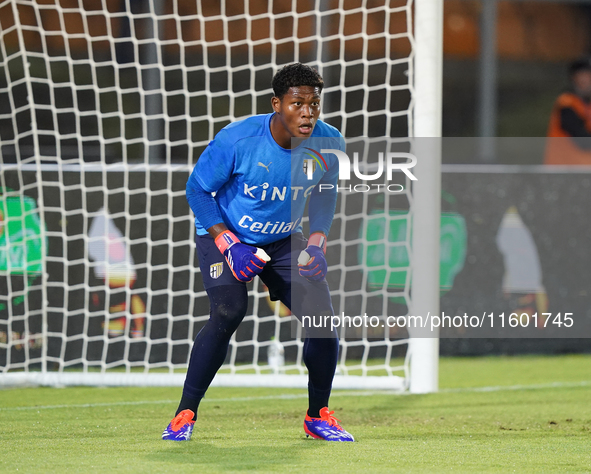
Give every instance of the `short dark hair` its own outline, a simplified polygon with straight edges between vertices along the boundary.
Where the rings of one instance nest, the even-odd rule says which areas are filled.
[[[584,70],[591,71],[591,57],[583,57],[576,60],[570,64],[569,69],[569,77],[573,77],[577,73]]]
[[[272,85],[274,95],[280,99],[286,94],[291,87],[307,86],[316,87],[321,91],[324,85],[323,80],[318,71],[309,66],[299,63],[293,63],[283,67],[273,76]]]

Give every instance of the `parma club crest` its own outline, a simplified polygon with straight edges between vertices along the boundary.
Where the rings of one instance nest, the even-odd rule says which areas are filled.
[[[223,272],[223,262],[219,262],[221,263],[215,263],[210,265],[210,276],[212,279],[216,279],[220,277]]]

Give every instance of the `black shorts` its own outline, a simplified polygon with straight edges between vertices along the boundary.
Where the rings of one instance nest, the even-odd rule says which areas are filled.
[[[325,279],[318,282],[310,282],[300,275],[298,271],[297,260],[301,251],[307,247],[307,241],[300,232],[288,237],[266,245],[260,246],[271,258],[259,275],[264,284],[268,287],[271,300],[281,300],[297,316],[319,314],[333,314],[332,305],[328,285]],[[224,257],[219,251],[212,237],[208,235],[197,235],[195,240],[205,290],[224,285],[234,285],[243,287],[247,284],[235,278]]]

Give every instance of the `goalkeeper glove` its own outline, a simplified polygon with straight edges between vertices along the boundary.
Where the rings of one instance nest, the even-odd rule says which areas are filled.
[[[323,233],[315,232],[310,236],[307,248],[300,253],[298,260],[299,274],[304,277],[309,281],[320,281],[327,275],[327,263],[325,258],[325,254],[327,238]]]
[[[249,282],[262,271],[265,265],[271,259],[263,249],[257,248],[240,242],[238,238],[231,231],[227,230],[216,236],[215,243],[219,250],[224,256],[235,278],[242,282]]]

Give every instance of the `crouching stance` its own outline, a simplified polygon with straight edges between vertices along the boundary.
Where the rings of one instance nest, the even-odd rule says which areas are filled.
[[[272,300],[280,300],[298,317],[305,315],[334,314],[326,279],[327,265],[325,257],[326,239],[333,219],[337,196],[338,162],[336,156],[326,154],[324,166],[315,166],[305,145],[308,138],[322,137],[330,149],[344,149],[343,138],[337,129],[319,120],[322,79],[313,68],[297,63],[283,67],[273,78],[273,113],[254,116],[227,126],[219,132],[200,157],[187,183],[187,198],[196,219],[196,244],[201,272],[210,303],[210,318],[195,339],[180,403],[176,415],[162,435],[165,440],[189,440],[196,420],[199,403],[225,359],[231,337],[246,314],[248,304],[247,283],[258,275],[268,288]],[[305,434],[314,438],[332,441],[353,441],[353,437],[341,427],[328,406],[338,355],[339,344],[336,332],[327,328],[306,334],[302,356],[309,373],[309,405],[304,421]],[[309,197],[310,239],[303,237],[301,223],[307,198]],[[304,142],[292,148],[293,137]]]

